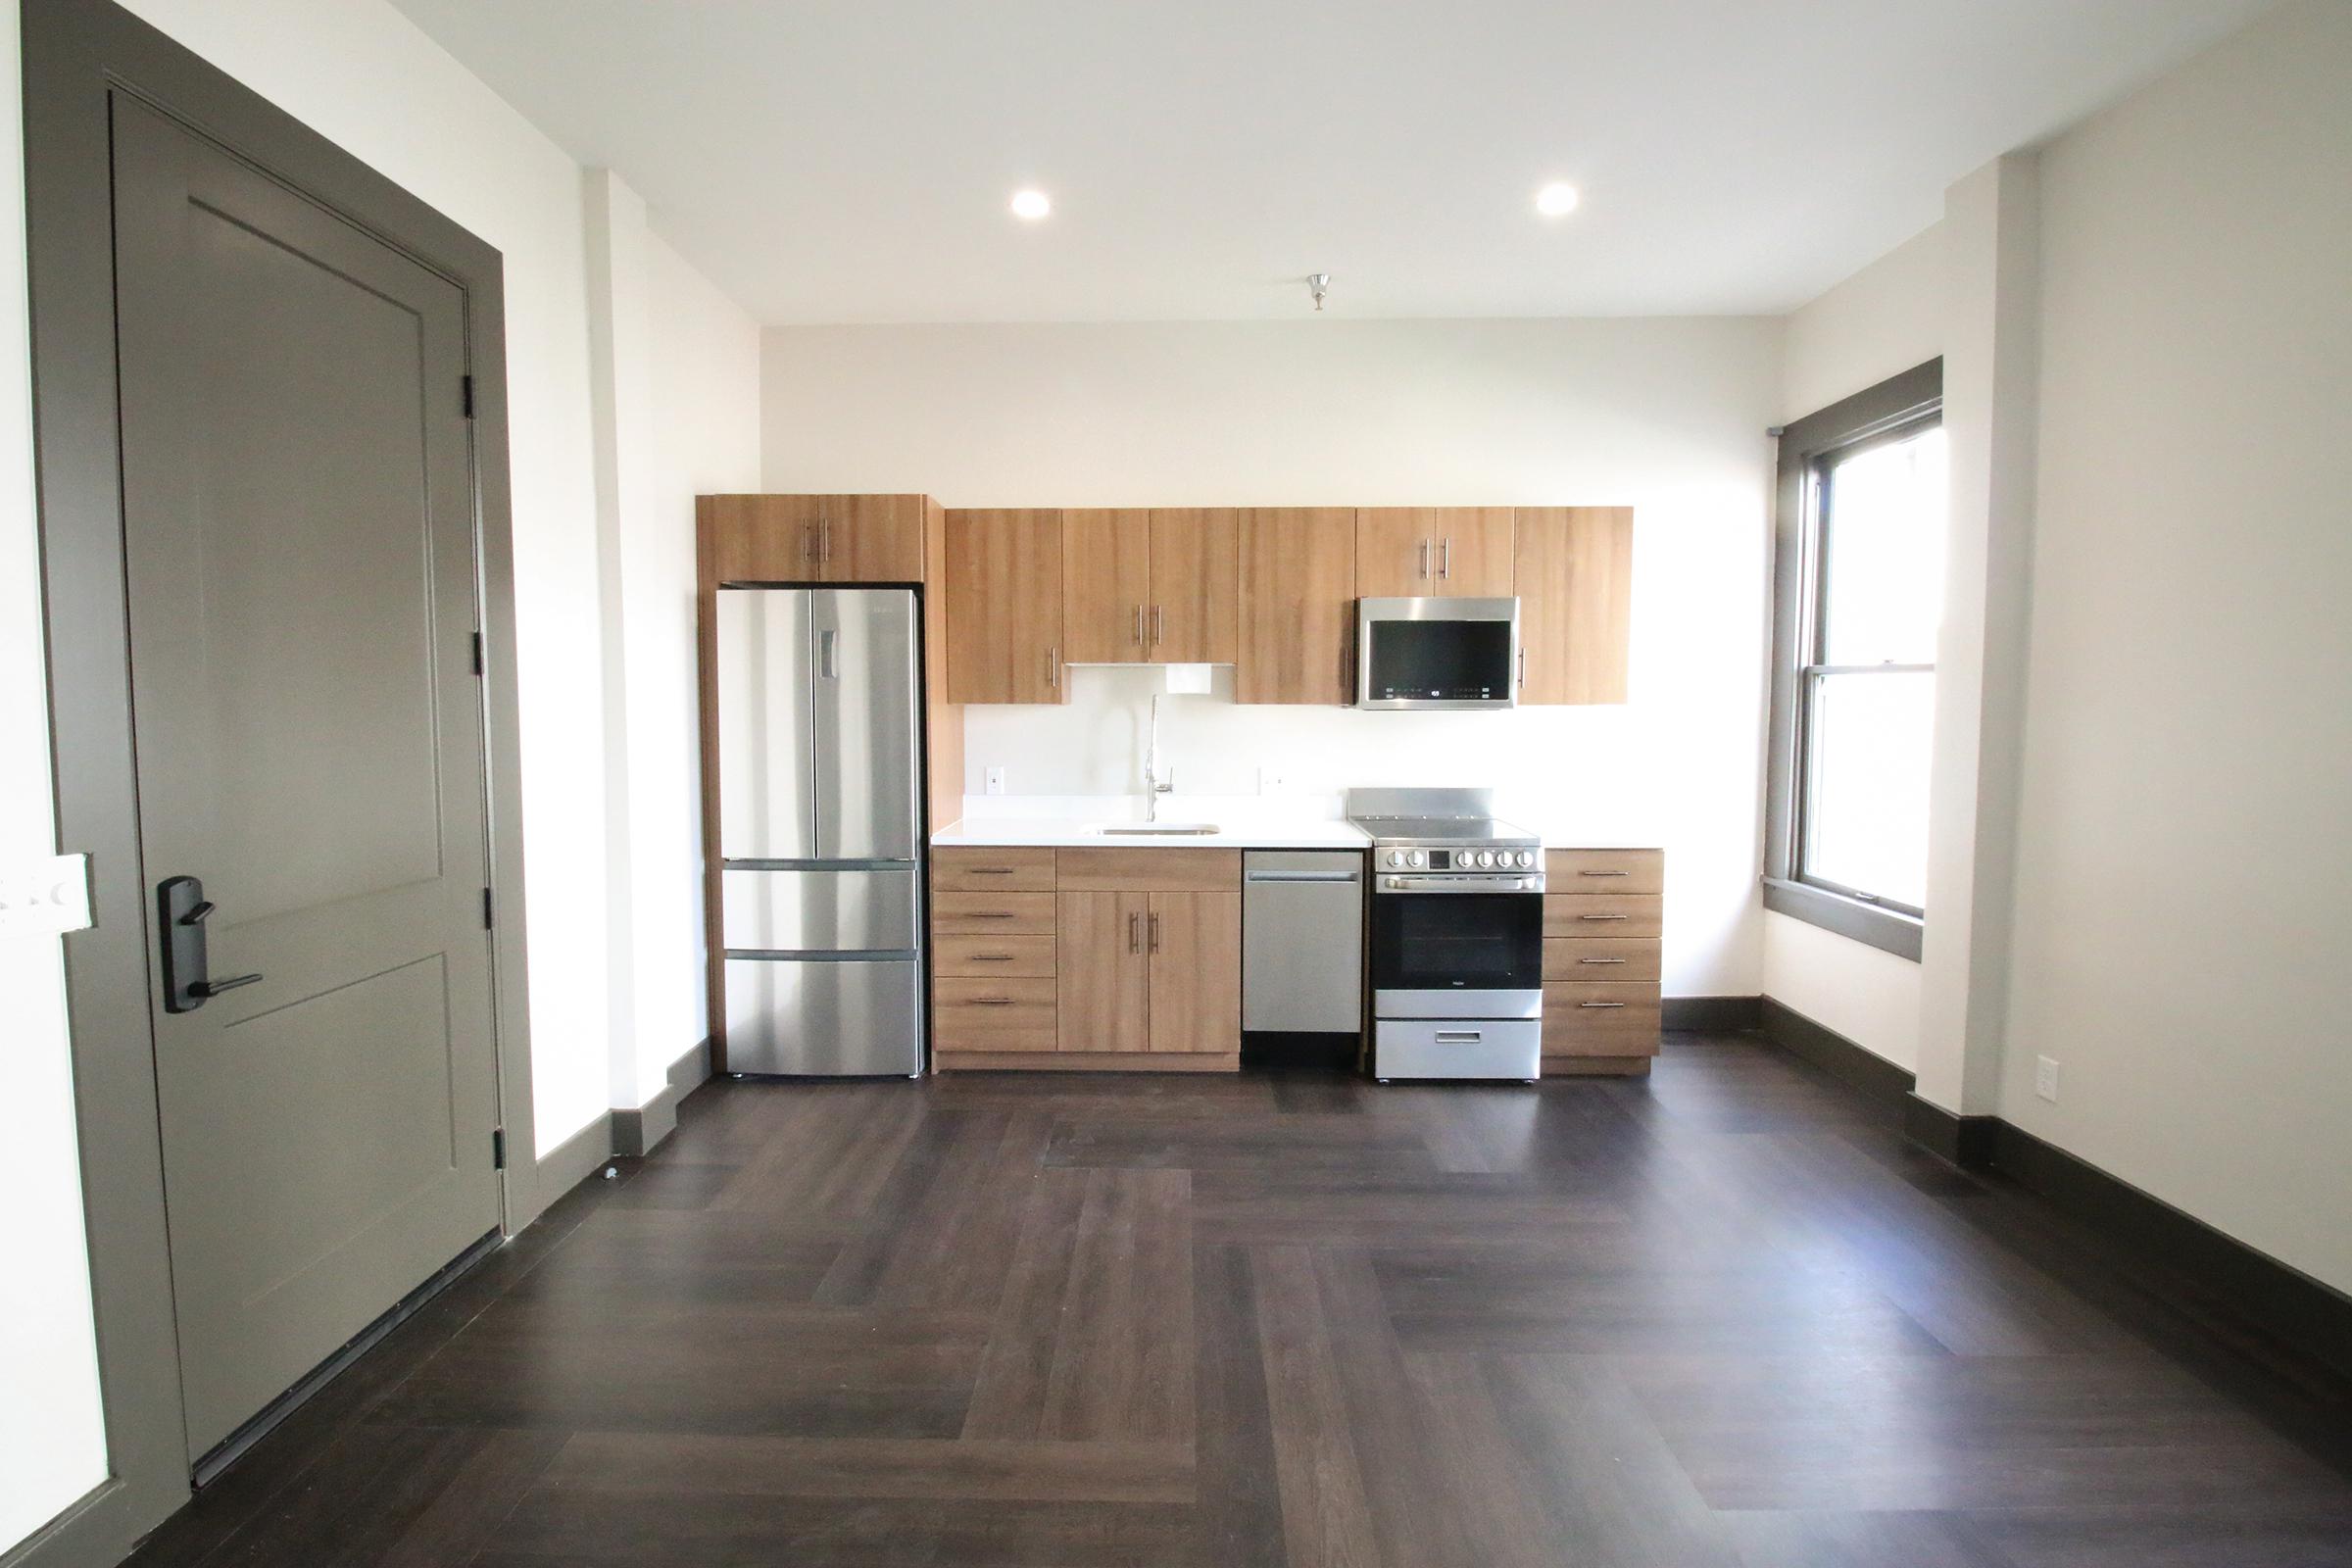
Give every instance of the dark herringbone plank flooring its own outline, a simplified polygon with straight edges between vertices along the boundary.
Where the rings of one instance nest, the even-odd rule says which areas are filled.
[[[158,1565],[883,1564],[1692,1568],[2128,1568],[2352,1564],[2344,1392],[2181,1312],[2167,1292],[2013,1190],[1936,1166],[1843,1091],[1751,1042],[1678,1039],[1648,1083],[1554,1082],[1538,1089],[1382,1089],[1345,1078],[946,1077],[917,1084],[713,1084],[695,1096],[667,1148],[583,1189],[394,1334],[162,1532],[137,1560]]]

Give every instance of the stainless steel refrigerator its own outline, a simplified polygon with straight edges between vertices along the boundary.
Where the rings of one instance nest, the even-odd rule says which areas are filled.
[[[728,588],[716,592],[716,692],[726,1059],[730,1072],[806,1075],[913,1075],[922,1071],[922,848],[919,835],[918,614],[910,589]]]

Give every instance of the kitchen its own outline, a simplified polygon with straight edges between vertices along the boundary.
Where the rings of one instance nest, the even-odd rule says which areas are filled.
[[[1174,690],[1207,695],[1218,663],[1247,702],[1359,706],[1369,713],[1507,711],[1526,705],[1625,701],[1635,526],[1631,509],[1223,509],[998,512],[950,510],[917,496],[721,496],[701,501],[707,753],[706,840],[721,848],[709,866],[714,1066],[733,1075],[900,1074],[936,1069],[1236,1070],[1249,1035],[1322,1035],[1322,1054],[1391,1079],[1535,1081],[1544,1073],[1642,1074],[1658,1046],[1663,872],[1658,851],[1552,844],[1494,816],[1493,789],[1350,789],[1337,817],[1300,799],[1225,804],[1225,821],[1175,808],[1177,760],[1160,746],[1161,692],[1151,693],[1141,754],[1142,810],[1121,796],[1001,814],[954,789],[968,712],[986,705],[1055,700],[1087,665],[1128,665]],[[1311,904],[1278,900],[1273,888],[1321,883],[1333,891]],[[924,804],[932,824],[927,866],[915,847]]]

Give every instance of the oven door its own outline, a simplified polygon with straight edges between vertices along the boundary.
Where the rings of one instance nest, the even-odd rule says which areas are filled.
[[[1367,598],[1358,601],[1358,652],[1357,706],[1377,710],[1510,709],[1517,703],[1518,601],[1514,599]]]
[[[1382,892],[1372,898],[1372,976],[1376,1018],[1531,1018],[1541,1016],[1543,895],[1535,892]]]

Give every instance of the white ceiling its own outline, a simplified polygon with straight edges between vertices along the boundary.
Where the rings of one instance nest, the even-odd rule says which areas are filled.
[[[2260,11],[2267,0],[395,0],[402,10],[585,164],[616,169],[647,198],[662,233],[766,322],[1250,318],[1303,314],[1305,272],[1332,273],[1331,312],[1353,317],[1774,313],[1791,308],[1936,220],[1944,184],[1996,154],[2046,136]],[[1554,178],[1582,187],[1582,210],[1550,223],[1532,215],[1534,190]],[[1053,194],[1054,216],[1028,225],[1007,215],[1009,192],[1030,182]]]

